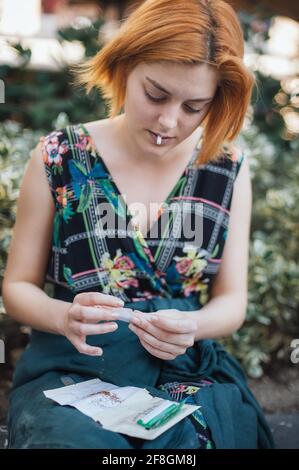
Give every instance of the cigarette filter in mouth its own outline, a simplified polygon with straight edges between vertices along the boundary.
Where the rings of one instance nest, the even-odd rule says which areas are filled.
[[[157,145],[161,145],[162,143],[162,139],[160,135],[158,135],[157,138]]]

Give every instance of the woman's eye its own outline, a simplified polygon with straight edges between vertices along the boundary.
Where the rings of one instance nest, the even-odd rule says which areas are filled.
[[[151,100],[156,102],[163,101],[165,98],[164,97],[160,98],[154,97],[148,93],[146,92],[145,91],[146,96]]]
[[[187,105],[186,109],[187,107],[188,112],[193,113],[198,113],[202,111],[202,109],[197,110],[189,107]]]
[[[157,102],[161,102],[165,100],[165,97],[159,98],[155,97],[151,95],[145,91],[146,96],[152,101]],[[192,113],[198,113],[202,111],[202,109],[196,110],[198,109],[189,108],[191,107],[187,106],[186,107],[187,112]]]

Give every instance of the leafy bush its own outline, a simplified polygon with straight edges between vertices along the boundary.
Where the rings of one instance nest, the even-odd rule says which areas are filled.
[[[254,124],[247,131],[242,133],[242,143],[248,156],[251,170],[253,193],[253,207],[249,264],[248,306],[246,323],[240,330],[224,341],[229,348],[242,362],[251,377],[260,377],[263,373],[263,364],[278,360],[289,362],[291,340],[299,333],[299,266],[297,261],[299,257],[299,164],[298,160],[299,140],[292,142],[290,151],[282,153]]]
[[[71,122],[80,122],[83,116],[90,121],[104,117],[107,112],[106,104],[99,93],[94,90],[88,98],[81,87],[71,87],[70,83],[74,79],[66,60],[59,59],[59,70],[36,70],[28,67],[31,55],[31,51],[20,44],[11,42],[10,45],[18,55],[19,61],[18,66],[12,66],[0,64],[0,78],[5,82],[5,103],[0,105],[0,121],[14,120],[31,129],[50,129],[58,114],[62,112],[67,113]],[[79,29],[68,28],[58,32],[58,40],[62,43],[75,41],[83,46],[85,58],[95,54],[102,46],[98,40],[99,28],[103,25],[101,20],[88,27]]]

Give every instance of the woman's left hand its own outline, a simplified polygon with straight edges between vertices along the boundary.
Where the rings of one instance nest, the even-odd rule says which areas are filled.
[[[132,319],[129,325],[129,329],[135,333],[139,338],[142,345],[152,355],[165,360],[173,360],[178,356],[184,354],[189,347],[193,346],[197,329],[197,324],[193,314],[190,312],[184,312],[174,309],[166,309],[146,315],[151,315],[152,319],[148,320],[144,318],[142,312],[135,311]]]

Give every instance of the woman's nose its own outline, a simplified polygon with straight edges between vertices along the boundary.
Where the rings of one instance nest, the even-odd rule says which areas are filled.
[[[166,129],[169,131],[176,128],[178,123],[179,115],[178,117],[179,112],[177,108],[173,107],[174,108],[168,108],[160,114],[158,121],[161,126],[162,129]]]

